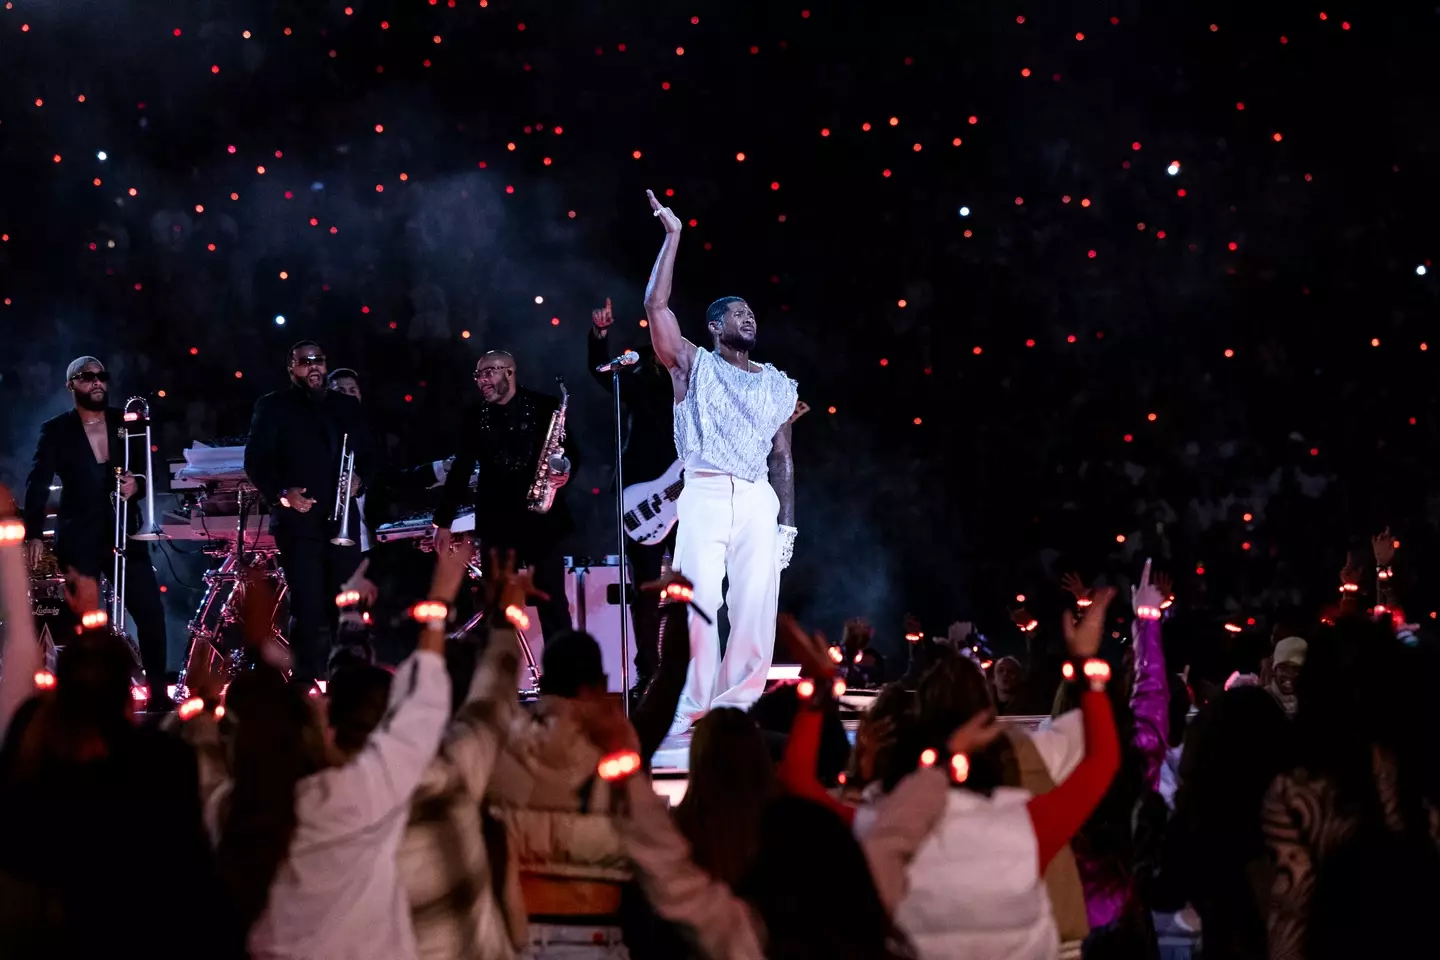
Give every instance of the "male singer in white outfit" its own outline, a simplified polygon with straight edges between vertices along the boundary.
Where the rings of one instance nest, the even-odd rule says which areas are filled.
[[[668,304],[681,226],[679,218],[647,191],[652,210],[665,227],[665,239],[646,288],[645,305],[656,358],[669,370],[674,386],[674,427],[677,450],[685,465],[684,489],[677,502],[678,528],[673,567],[693,582],[696,606],[715,615],[723,602],[728,606],[730,629],[724,660],[720,658],[718,626],[691,614],[691,662],[672,733],[684,732],[712,707],[725,706],[747,709],[763,692],[773,654],[780,573],[789,564],[795,537],[790,419],[796,408],[797,385],[772,365],[749,360],[756,338],[756,320],[747,302],[734,296],[720,299],[707,308],[706,319],[714,350],[703,349],[685,339]],[[729,591],[722,597],[722,582],[729,576]]]

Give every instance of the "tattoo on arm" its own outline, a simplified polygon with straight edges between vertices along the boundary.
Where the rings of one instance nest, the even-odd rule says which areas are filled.
[[[768,462],[769,480],[776,493],[779,503],[778,523],[787,526],[795,526],[794,507],[794,468],[791,444],[791,425],[788,421],[780,429],[775,436]]]

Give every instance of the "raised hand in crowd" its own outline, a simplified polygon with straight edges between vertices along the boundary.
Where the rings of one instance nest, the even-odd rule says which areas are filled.
[[[522,609],[528,605],[532,599],[549,600],[550,595],[533,584],[533,571],[528,568],[515,569],[515,553],[513,549],[506,551],[503,560],[498,550],[492,548],[489,552],[489,565],[484,582],[486,611],[501,613],[512,607]]]
[[[1091,594],[1092,603],[1078,620],[1071,611],[1065,611],[1062,617],[1062,626],[1068,652],[1073,659],[1080,660],[1097,656],[1101,646],[1107,609],[1117,592],[1115,587],[1096,588]]]
[[[78,619],[87,613],[101,609],[100,588],[97,578],[79,573],[74,567],[67,567],[64,573],[66,603]]]
[[[1082,606],[1088,605],[1092,597],[1092,591],[1075,572],[1068,572],[1061,577],[1061,586],[1075,597],[1078,604]]]
[[[874,628],[863,617],[853,617],[846,621],[842,646],[845,654],[846,662],[853,662],[856,655],[867,649],[872,641],[875,633]]]
[[[3,631],[3,642],[0,646],[0,661],[4,668],[0,673],[0,737],[2,737],[16,711],[34,692],[34,676],[43,665],[33,619],[30,615],[26,558],[16,547],[23,531],[14,500],[7,488],[0,484],[0,627]]]
[[[777,636],[783,639],[788,649],[800,664],[802,675],[819,680],[833,679],[837,671],[837,665],[829,653],[829,645],[823,634],[818,631],[812,634],[806,632],[792,615],[782,613],[777,622]]]
[[[1151,581],[1159,591],[1163,598],[1160,604],[1161,609],[1167,609],[1174,603],[1175,597],[1173,579],[1163,571],[1157,571],[1152,574]]]
[[[968,755],[985,748],[1001,734],[1004,728],[997,720],[997,715],[993,709],[986,709],[978,713],[952,732],[946,744],[949,753],[953,755],[963,754]]]
[[[1400,544],[1398,540],[1394,538],[1388,525],[1371,539],[1372,546],[1376,567],[1385,568],[1393,565],[1396,552]]]
[[[378,598],[378,586],[366,576],[370,560],[369,557],[364,557],[355,570],[341,587],[341,592],[354,591],[359,594],[359,602],[366,606],[373,606]]]
[[[1139,583],[1131,587],[1131,595],[1132,609],[1136,616],[1142,619],[1158,619],[1167,596],[1152,579],[1151,573],[1152,561],[1148,558],[1144,563]]]

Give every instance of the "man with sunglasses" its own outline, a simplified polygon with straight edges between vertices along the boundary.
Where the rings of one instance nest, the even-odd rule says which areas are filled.
[[[358,566],[358,547],[330,543],[340,530],[330,518],[336,501],[342,443],[355,453],[355,477],[351,495],[358,498],[373,466],[371,446],[358,399],[327,387],[327,360],[319,344],[305,340],[292,347],[286,359],[291,386],[260,397],[255,406],[245,456],[246,474],[272,508],[270,529],[275,537],[290,593],[291,622],[289,636],[294,682],[308,685],[325,677],[328,656],[339,620],[334,600],[345,577]],[[348,536],[359,543],[360,509],[352,503]]]
[[[562,495],[558,495],[549,513],[530,512],[526,501],[549,424],[560,403],[558,398],[517,386],[515,357],[504,351],[489,351],[479,359],[474,376],[483,402],[465,412],[459,447],[447,476],[439,507],[434,514],[437,550],[450,549],[452,524],[460,506],[472,497],[475,505],[475,531],[483,549],[516,550],[517,565],[533,567],[534,584],[550,598],[535,601],[547,643],[572,627],[565,592],[563,557],[559,552],[560,540],[573,529],[573,522]],[[556,488],[563,488],[574,470],[552,475]],[[476,463],[480,471],[473,495],[468,485]]]
[[[98,359],[85,355],[72,361],[66,371],[66,387],[73,395],[73,409],[43,423],[26,488],[24,503],[27,559],[33,569],[41,562],[44,552],[42,537],[51,482],[57,475],[61,482],[61,496],[56,518],[55,553],[59,566],[96,579],[111,573],[116,519],[111,498],[116,489],[116,473],[125,453],[118,433],[124,424],[122,411],[108,405],[109,374]],[[151,710],[166,705],[167,646],[163,606],[147,542],[130,540],[127,544],[126,609],[133,621],[150,695]],[[142,481],[123,471],[119,486],[120,495],[130,501],[143,491]],[[130,511],[130,533],[139,532],[139,510]]]

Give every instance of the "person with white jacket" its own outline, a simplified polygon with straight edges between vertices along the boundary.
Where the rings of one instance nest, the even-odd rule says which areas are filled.
[[[342,764],[333,744],[325,744],[316,700],[298,693],[274,668],[263,665],[235,680],[227,704],[236,722],[234,778],[214,799],[211,819],[219,834],[217,857],[223,884],[237,908],[250,955],[257,960],[298,958],[411,960],[417,955],[408,904],[397,866],[397,851],[409,817],[411,797],[436,753],[450,713],[450,683],[444,658],[446,612],[457,592],[471,551],[466,548],[439,553],[429,601],[414,608],[424,625],[416,652],[397,668],[386,715],[359,753]]]

